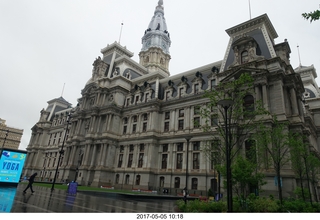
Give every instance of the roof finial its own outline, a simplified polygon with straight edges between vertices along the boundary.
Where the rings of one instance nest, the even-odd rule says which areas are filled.
[[[162,6],[163,4],[163,0],[159,0],[158,2],[158,6]]]
[[[119,41],[118,43],[120,44],[121,36],[122,32],[123,22],[121,24],[121,28],[120,32]]]
[[[299,49],[299,45],[297,45],[298,52],[299,60],[299,66],[301,67],[302,66],[301,63],[300,53]]]

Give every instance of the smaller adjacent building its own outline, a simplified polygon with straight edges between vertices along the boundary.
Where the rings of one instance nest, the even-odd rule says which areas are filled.
[[[23,129],[13,128],[15,127],[10,127],[6,125],[6,120],[0,118],[0,148],[18,149],[21,141],[21,138],[23,134]]]

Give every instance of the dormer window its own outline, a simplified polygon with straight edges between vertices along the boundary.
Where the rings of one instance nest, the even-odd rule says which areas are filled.
[[[195,94],[199,93],[199,84],[195,84],[194,87],[194,92]]]
[[[246,50],[242,52],[241,55],[241,63],[244,64],[242,63],[247,63],[248,61],[248,51]]]

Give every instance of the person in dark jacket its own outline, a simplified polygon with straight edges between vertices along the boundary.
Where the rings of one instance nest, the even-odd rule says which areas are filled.
[[[34,193],[35,192],[32,187],[32,185],[34,182],[34,180],[37,175],[37,173],[32,174],[29,178],[29,182],[27,186],[23,192],[24,193],[26,193],[26,191],[29,187],[30,188],[32,193]]]

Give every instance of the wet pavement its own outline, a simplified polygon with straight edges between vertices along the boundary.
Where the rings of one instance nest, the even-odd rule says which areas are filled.
[[[31,194],[30,188],[25,195],[23,191],[26,186],[25,184],[21,184],[16,187],[0,187],[0,212],[15,213],[85,213],[83,212],[92,213],[171,213],[175,212],[176,205],[175,204],[178,198],[173,198],[169,199],[165,197],[158,198],[143,196],[124,195],[113,193],[106,193],[78,192],[74,195],[70,195],[64,190],[55,189],[52,193],[50,188],[35,186],[33,188],[35,193]]]

